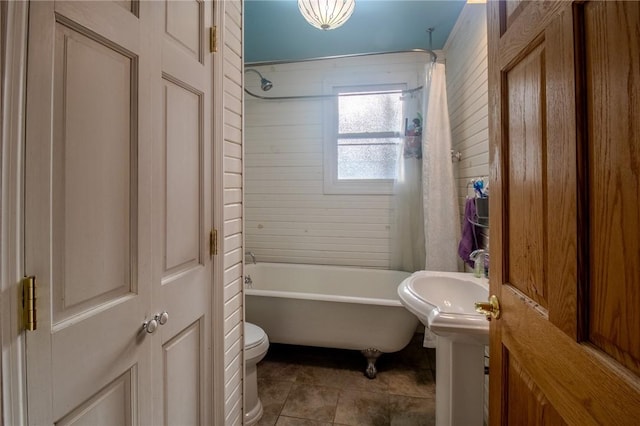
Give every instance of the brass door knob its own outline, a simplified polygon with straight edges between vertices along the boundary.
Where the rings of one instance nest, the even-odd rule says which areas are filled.
[[[496,319],[500,319],[500,305],[498,299],[495,295],[491,295],[488,302],[475,302],[475,310],[478,312],[486,315],[488,321],[491,321],[492,318]]]

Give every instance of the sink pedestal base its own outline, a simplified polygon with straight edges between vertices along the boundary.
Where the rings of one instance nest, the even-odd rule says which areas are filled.
[[[485,349],[484,345],[456,342],[444,337],[438,336],[436,347],[436,426],[482,426],[484,415],[484,353]]]

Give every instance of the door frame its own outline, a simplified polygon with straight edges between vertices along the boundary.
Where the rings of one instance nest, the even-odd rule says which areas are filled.
[[[24,273],[23,250],[23,180],[25,116],[26,65],[29,2],[3,2],[0,6],[0,49],[3,64],[0,82],[1,103],[1,126],[0,201],[0,330],[2,353],[0,360],[0,393],[2,401],[0,424],[25,424],[27,419],[25,352],[25,340],[20,321],[22,313],[20,308],[21,300],[20,281]]]
[[[224,94],[224,22],[226,1],[213,1],[213,24],[217,29],[217,52],[209,53],[213,55],[213,68],[212,119],[213,157],[212,161],[213,219],[212,223],[217,232],[217,254],[213,256],[212,301],[211,317],[212,371],[212,386],[213,408],[211,415],[212,425],[224,424],[225,416],[225,374],[224,299],[224,255],[225,251],[224,238]]]
[[[21,298],[20,281],[24,273],[23,246],[23,198],[24,184],[23,180],[25,117],[26,70],[29,1],[0,3],[0,50],[3,65],[0,78],[0,133],[1,137],[0,168],[0,337],[2,352],[0,356],[0,425],[26,424],[28,416],[26,388],[25,337],[21,323]],[[224,298],[223,289],[224,267],[224,242],[223,238],[224,218],[223,119],[216,111],[223,111],[223,97],[217,95],[223,93],[223,43],[221,39],[223,31],[219,31],[219,52],[214,54],[213,141],[213,226],[220,232],[219,253],[213,260],[212,324],[213,364],[213,424],[222,424],[224,420]],[[214,10],[214,25],[221,30],[224,23],[224,2],[216,2]]]

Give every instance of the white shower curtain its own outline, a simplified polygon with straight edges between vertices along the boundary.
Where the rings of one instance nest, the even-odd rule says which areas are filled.
[[[427,84],[429,88],[427,96],[423,134],[422,187],[422,193],[424,212],[424,232],[426,244],[425,270],[442,271],[457,271],[457,248],[460,235],[459,224],[459,210],[456,198],[456,193],[451,156],[451,133],[447,101],[445,69],[445,64],[436,63],[427,67]],[[429,85],[429,68],[431,66],[431,80]]]
[[[398,154],[398,170],[393,189],[394,199],[394,214],[391,229],[391,246],[390,269],[413,272],[424,269],[425,251],[425,245],[423,228],[424,222],[422,196],[422,134],[425,90],[403,95],[403,115],[406,121],[402,148]]]
[[[394,270],[413,272],[424,269],[425,251],[425,244],[423,228],[424,222],[422,200],[422,161],[414,157],[405,158],[401,151],[400,155],[398,177],[394,184],[394,216],[391,229],[391,257],[390,268]]]

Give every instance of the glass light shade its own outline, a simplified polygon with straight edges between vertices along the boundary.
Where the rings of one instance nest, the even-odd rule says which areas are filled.
[[[315,27],[324,30],[328,30],[337,28],[344,24],[349,18],[353,12],[355,7],[355,0],[298,0],[298,6],[301,13],[308,22]]]

